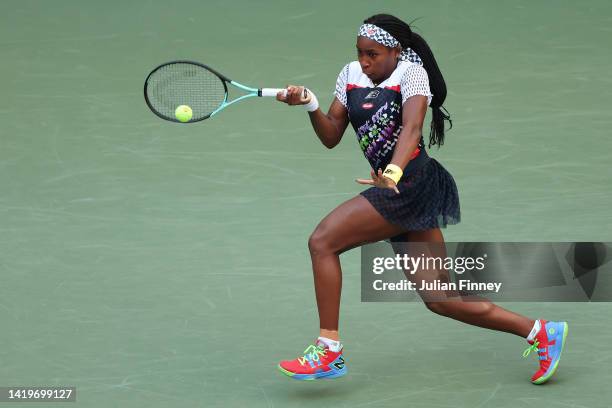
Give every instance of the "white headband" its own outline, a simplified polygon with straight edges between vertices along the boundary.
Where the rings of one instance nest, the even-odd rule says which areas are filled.
[[[375,41],[380,44],[391,48],[398,47],[402,48],[399,41],[389,33],[383,29],[373,24],[364,24],[360,26],[358,35]],[[410,48],[404,48],[400,54],[399,59],[403,61],[409,61],[421,65],[423,65],[421,58]]]

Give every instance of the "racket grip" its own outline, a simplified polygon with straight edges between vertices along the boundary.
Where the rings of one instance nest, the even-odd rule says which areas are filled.
[[[278,92],[282,92],[285,97],[286,95],[287,90],[282,88],[281,89],[275,88],[260,88],[258,92],[258,96],[265,97],[276,97],[276,96]]]

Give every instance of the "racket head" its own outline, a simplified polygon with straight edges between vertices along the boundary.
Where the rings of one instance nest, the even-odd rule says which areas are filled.
[[[162,64],[152,70],[145,80],[144,89],[145,100],[151,111],[164,120],[180,123],[192,123],[207,119],[227,101],[228,90],[227,85],[229,79],[208,66],[197,62],[185,60],[177,60]],[[175,116],[175,109],[181,105],[187,105],[192,109],[193,115],[189,121],[181,122]]]

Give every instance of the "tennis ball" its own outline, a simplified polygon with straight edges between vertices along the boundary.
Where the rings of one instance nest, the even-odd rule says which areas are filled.
[[[186,122],[190,121],[193,115],[192,109],[189,106],[185,105],[181,105],[176,108],[175,113],[175,117],[181,122]]]

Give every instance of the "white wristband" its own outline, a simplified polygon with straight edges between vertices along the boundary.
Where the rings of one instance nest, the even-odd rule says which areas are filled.
[[[312,112],[316,111],[319,107],[319,104],[316,96],[312,91],[308,89],[308,91],[310,94],[310,101],[306,104],[303,105],[308,112]]]

